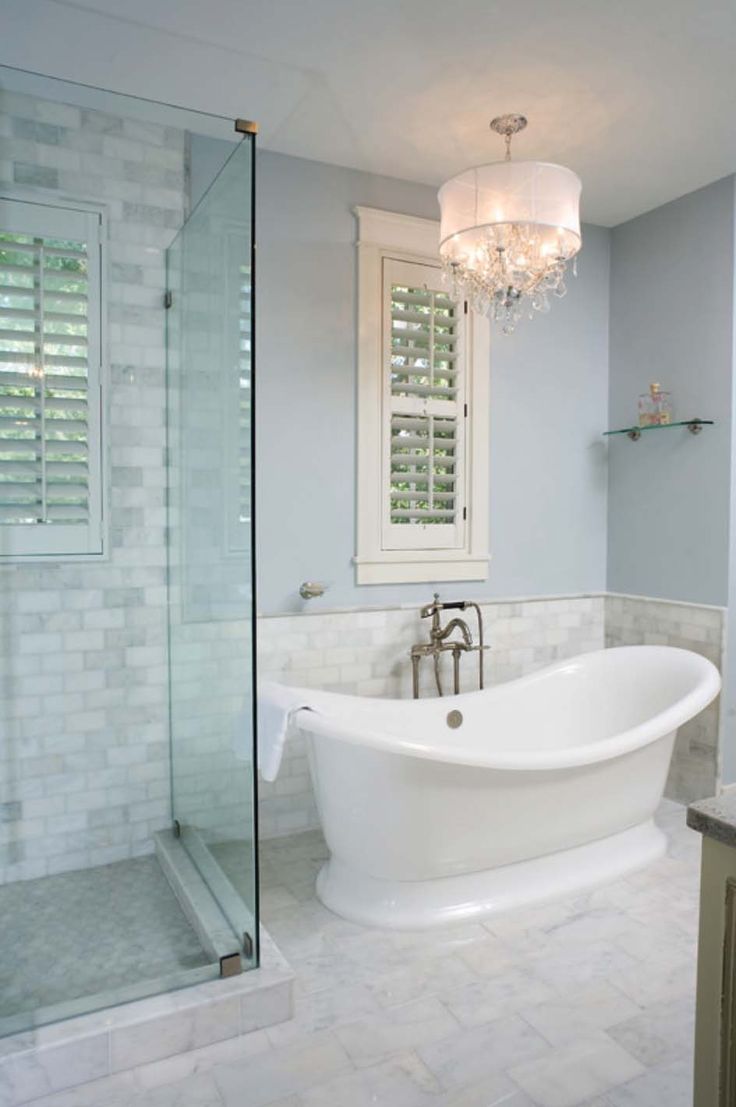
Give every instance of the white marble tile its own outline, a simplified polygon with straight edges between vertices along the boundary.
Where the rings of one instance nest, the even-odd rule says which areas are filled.
[[[108,1043],[104,1037],[99,1036],[5,1057],[0,1066],[0,1092],[6,1096],[8,1103],[20,1103],[71,1087],[77,1084],[97,1079],[108,1074]]]
[[[458,951],[458,955],[473,972],[480,976],[494,976],[514,964],[518,962],[518,953],[505,942],[490,932],[487,937],[480,941],[472,943]]]
[[[336,1029],[335,1034],[356,1066],[361,1067],[372,1065],[389,1057],[393,1054],[412,1050],[447,1037],[457,1031],[458,1023],[438,1000],[430,998],[395,1007],[350,1023],[346,1023]]]
[[[32,1101],[34,1107],[108,1107],[128,1107],[134,1097],[140,1090],[132,1072],[127,1072],[89,1082],[64,1091],[52,1094]],[[0,1097],[0,1102],[5,1107],[5,1101]]]
[[[367,987],[380,1005],[387,1007],[403,1004],[414,1000],[438,994],[442,995],[463,985],[468,985],[478,980],[478,976],[470,968],[460,956],[447,956],[422,959],[392,972],[378,974],[375,979],[369,981]]]
[[[291,980],[283,980],[240,997],[240,1034],[246,1034],[288,1020],[293,1011]]]
[[[212,1073],[201,1073],[182,1080],[138,1093],[125,1107],[222,1107],[222,1099]]]
[[[573,919],[578,918],[589,909],[591,896],[596,893],[590,893],[525,907],[488,918],[482,923],[487,931],[516,952],[526,954],[537,950],[542,942],[546,941],[549,933]]]
[[[609,1027],[608,1035],[646,1066],[663,1065],[674,1062],[692,1053],[694,1046],[695,1022],[695,1005],[691,994],[660,1003],[650,1005],[633,1017]]]
[[[294,1018],[269,1028],[265,1031],[271,1044],[278,1047],[295,1042],[319,1031],[329,1029],[340,1023],[349,1022],[367,1016],[376,1014],[379,1010],[378,1002],[367,986],[363,984],[303,994],[297,989],[294,999]]]
[[[480,922],[472,922],[427,929],[411,930],[384,931],[383,935],[386,945],[399,952],[401,956],[416,959],[439,957],[459,954],[479,943],[486,942],[489,934]]]
[[[641,1008],[608,981],[599,980],[584,987],[567,990],[562,994],[532,1006],[526,1006],[521,1009],[522,1016],[554,1046],[571,1042],[592,1031],[602,1030],[641,1014]]]
[[[555,993],[551,987],[528,969],[513,967],[504,972],[464,986],[440,993],[440,997],[450,1011],[463,1026],[476,1027],[508,1014],[517,1012],[528,1006],[540,1003],[553,997]]]
[[[209,1072],[218,1065],[239,1063],[268,1051],[272,1047],[265,1029],[250,1034],[222,1040],[203,1047],[140,1066],[129,1072],[139,1089],[149,1089],[181,1081],[188,1077],[204,1072]]]
[[[691,959],[674,962],[652,957],[644,964],[638,962],[615,975],[615,985],[641,1007],[662,1001],[672,1001],[686,995],[694,995],[697,966],[695,960]]]
[[[551,1049],[547,1042],[520,1017],[513,1015],[474,1029],[462,1029],[449,1037],[418,1049],[419,1056],[435,1074],[445,1090],[460,1088],[497,1072],[501,1072],[524,1061],[551,1054]]]
[[[217,1107],[353,1107],[353,1103],[408,1107],[539,1107],[550,1099],[579,1107],[692,1107],[688,1043],[693,996],[698,856],[690,850],[673,865],[591,892],[475,924],[421,933],[384,933],[353,926],[333,916],[312,898],[274,907],[297,977],[293,1021],[147,1063],[130,1072],[36,1101],[33,1107],[207,1107],[214,1087]],[[280,864],[296,879],[300,860],[312,858],[319,843],[306,837],[282,841],[269,862],[275,887],[286,887],[279,880]],[[666,830],[674,843],[682,838],[681,812],[668,808]],[[181,992],[160,1002],[160,1014],[178,1015],[187,1005]],[[58,1026],[40,1035],[48,1045],[58,1046],[66,1039]],[[120,1027],[119,1009],[111,1015],[114,1027]]]
[[[232,996],[209,1004],[178,1011],[158,1020],[154,1029],[146,1022],[113,1028],[110,1035],[110,1069],[115,1072],[141,1065],[239,1034],[240,1030],[240,997]]]
[[[271,1102],[267,1107],[302,1107],[303,1103],[302,1097],[297,1095],[289,1095],[285,1097]]]
[[[692,1064],[689,1059],[665,1066],[656,1066],[632,1081],[611,1089],[606,1094],[611,1107],[668,1107],[693,1107],[693,1087]]]
[[[238,1064],[221,1066],[213,1070],[219,1091],[225,1107],[260,1107],[279,1099],[308,1090],[352,1069],[351,1063],[343,1048],[330,1032],[313,1035],[307,1042],[266,1053]]]
[[[270,888],[261,887],[260,900],[261,910],[266,913],[281,910],[289,909],[293,910],[298,904],[297,898],[285,887],[278,886]]]
[[[436,1107],[537,1107],[530,1097],[515,1084],[506,1074],[496,1072],[463,1088],[445,1092],[432,1101]]]
[[[417,1107],[421,1104],[436,1104],[438,1088],[436,1078],[414,1053],[408,1053],[359,1071],[346,1074],[320,1086],[314,1087],[301,1094],[300,1100],[303,1107],[336,1107],[343,1104],[347,1107],[372,1107],[377,1104],[393,1107]]]
[[[599,1095],[620,1084],[644,1074],[644,1067],[622,1048],[603,1034],[596,1038],[592,1037],[558,1049],[551,1056],[510,1068],[508,1074],[542,1107],[576,1107],[587,1098]]]
[[[541,978],[561,991],[584,985],[598,978],[615,978],[626,973],[640,972],[640,962],[611,942],[599,941],[569,945],[548,955],[542,950],[530,957],[528,963]]]

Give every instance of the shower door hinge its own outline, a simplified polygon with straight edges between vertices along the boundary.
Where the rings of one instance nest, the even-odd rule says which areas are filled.
[[[463,520],[467,520],[467,507],[463,507]]]
[[[173,295],[170,290],[166,290],[164,294],[164,305],[165,309],[171,309],[173,302]]]
[[[179,820],[174,819],[172,828],[174,836],[177,838],[181,838],[181,826]]]
[[[239,952],[220,957],[220,977],[228,977],[240,974],[242,971],[242,965]]]
[[[248,932],[244,932],[243,937],[243,950],[246,957],[250,959],[253,957],[253,940],[251,936]]]

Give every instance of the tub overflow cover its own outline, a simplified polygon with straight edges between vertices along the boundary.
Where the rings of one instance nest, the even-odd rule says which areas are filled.
[[[446,721],[448,726],[453,729],[460,727],[463,721],[463,714],[458,710],[452,710],[447,714]]]

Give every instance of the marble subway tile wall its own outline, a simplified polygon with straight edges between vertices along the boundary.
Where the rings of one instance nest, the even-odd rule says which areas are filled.
[[[207,204],[198,207],[172,255],[169,276],[174,305],[169,313],[170,581],[170,700],[175,816],[183,823],[197,828],[206,842],[214,843],[252,837],[252,714],[251,691],[252,651],[249,500],[250,454],[250,352],[248,338],[250,315],[250,231],[245,207],[241,224],[233,200],[232,179],[242,161],[230,166],[230,187],[224,177],[212,185]],[[248,181],[241,180],[244,196]]]
[[[23,95],[0,93],[0,183],[22,198],[75,200],[103,204],[108,216],[108,320],[109,382],[106,448],[110,552],[104,561],[3,564],[0,568],[2,687],[0,754],[0,880],[25,879],[130,857],[151,850],[151,834],[170,822],[167,714],[165,550],[164,387],[165,358],[162,295],[165,285],[164,251],[184,217],[184,137],[181,131]]]
[[[605,600],[605,641],[607,647],[641,644],[666,645],[689,649],[706,657],[722,670],[725,653],[726,609],[634,596],[608,595]],[[720,697],[697,717],[679,730],[666,789],[669,798],[685,803],[716,794],[720,784]]]
[[[176,814],[180,821],[196,828],[206,843],[250,839],[252,831],[252,720],[249,677],[251,624],[248,620],[200,623],[180,621],[174,616],[171,638],[171,711],[174,757],[172,776]]]
[[[358,695],[405,698],[411,696],[411,667],[408,654],[412,643],[428,638],[430,621],[420,619],[418,607],[261,617],[258,621],[258,653],[259,677],[298,686],[330,689]],[[604,647],[604,598],[600,596],[563,597],[482,604],[487,643],[491,646],[485,661],[486,684],[498,683],[526,674],[553,661]],[[305,744],[298,736],[289,743],[279,776],[273,783],[261,782],[259,792],[259,824],[261,837],[281,836],[319,826],[309,774]],[[461,659],[462,691],[477,687],[476,654]],[[422,695],[435,695],[431,663],[422,664],[420,688]],[[444,676],[448,692],[452,689],[450,664],[448,658]],[[465,614],[476,640],[474,615],[470,610]]]

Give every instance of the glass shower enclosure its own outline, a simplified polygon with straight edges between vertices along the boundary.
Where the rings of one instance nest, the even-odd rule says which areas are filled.
[[[222,966],[258,964],[258,905],[255,750],[254,565],[252,480],[254,417],[253,356],[254,194],[255,133],[246,132],[177,235],[167,253],[167,399],[169,650],[172,808],[174,832],[230,925],[236,944]]]
[[[0,66],[0,131],[6,138],[0,170],[0,886],[0,1033],[6,1058],[19,1032],[229,976],[258,964],[257,822],[254,705],[253,425],[254,129],[232,120]],[[46,514],[49,487],[60,509]]]

